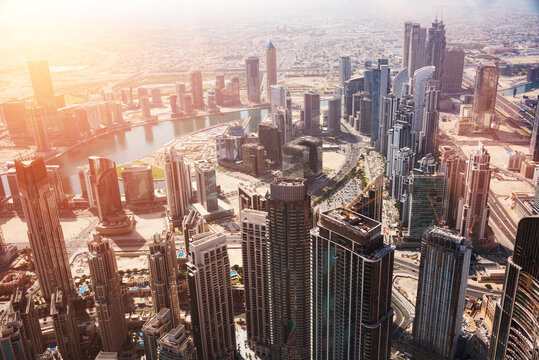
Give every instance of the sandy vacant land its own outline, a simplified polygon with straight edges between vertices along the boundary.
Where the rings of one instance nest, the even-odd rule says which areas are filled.
[[[415,306],[415,302],[416,302],[418,282],[417,279],[406,277],[397,276],[394,282],[395,287],[399,287],[406,292],[406,296],[409,301]]]
[[[3,232],[6,243],[16,243],[19,249],[29,246],[26,223],[20,217],[12,217],[10,218],[0,218],[0,226]],[[93,217],[80,217],[74,218],[62,218],[61,223],[65,239],[67,240],[75,236],[88,227],[92,221]]]
[[[342,166],[346,158],[344,154],[336,152],[337,151],[324,151],[323,154],[323,168],[325,169],[329,169],[333,172],[334,172]]]

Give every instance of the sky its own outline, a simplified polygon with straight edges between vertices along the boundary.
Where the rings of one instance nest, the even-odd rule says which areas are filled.
[[[237,19],[254,21],[262,17],[278,19],[285,22],[287,17],[293,16],[340,15],[349,16],[370,14],[375,15],[389,14],[407,16],[423,12],[442,14],[465,8],[473,10],[499,8],[530,13],[539,13],[539,0],[270,0],[266,1],[246,0],[89,0],[0,0],[0,29],[15,30],[18,35],[25,31],[27,36],[38,33],[57,30],[65,31],[66,26],[84,26],[97,29],[120,23],[129,23],[133,25],[150,26],[169,22],[202,24],[220,20],[232,22]]]

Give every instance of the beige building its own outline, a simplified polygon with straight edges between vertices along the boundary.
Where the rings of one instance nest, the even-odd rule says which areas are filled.
[[[150,270],[150,285],[152,296],[154,303],[154,312],[159,313],[162,308],[166,308],[170,310],[170,314],[172,326],[176,326],[179,324],[180,310],[177,286],[178,268],[174,234],[169,231],[164,231],[161,235],[155,234],[152,241],[149,245],[148,261]]]
[[[274,46],[270,40],[266,48],[266,76],[267,84],[266,88],[267,96],[266,95],[267,101],[271,101],[271,85],[277,85],[277,67],[276,54],[276,50]]]
[[[187,265],[189,288],[191,299],[191,313],[194,341],[199,359],[234,359],[236,351],[236,343],[230,270],[230,265],[227,248],[226,236],[222,233],[207,233],[195,236],[190,246],[189,261]]]
[[[61,289],[67,295],[74,293],[74,286],[62,229],[60,223],[56,198],[48,182],[47,172],[42,158],[37,158],[32,161],[16,161],[15,165],[18,185],[21,197],[24,213],[28,228],[28,236],[40,287],[45,299],[49,300],[56,289]]]
[[[98,321],[98,330],[101,337],[104,351],[111,352],[116,352],[120,351],[127,338],[127,331],[125,323],[124,308],[122,298],[122,287],[118,271],[117,263],[114,250],[110,239],[104,239],[98,234],[94,234],[93,240],[88,242],[88,263],[90,270],[92,286],[95,300],[95,304]]]

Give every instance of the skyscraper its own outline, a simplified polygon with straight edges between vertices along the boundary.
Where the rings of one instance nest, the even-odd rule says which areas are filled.
[[[121,172],[124,188],[125,199],[127,206],[131,208],[142,207],[147,207],[151,206],[155,199],[154,187],[152,171],[152,167],[150,165],[142,163],[131,163],[133,164],[128,164],[123,167]]]
[[[441,79],[441,91],[445,93],[453,93],[461,91],[465,56],[464,50],[455,48],[445,49],[444,58],[442,66]]]
[[[421,244],[421,256],[416,304],[416,312],[413,327],[413,337],[417,343],[448,359],[454,358],[457,347],[457,341],[460,335],[465,304],[465,299],[472,247],[470,242],[464,238],[456,235],[445,229],[434,227],[424,232]]]
[[[1,104],[1,108],[0,115],[3,111],[4,116],[4,120],[7,126],[10,138],[15,144],[24,143],[31,137],[30,125],[24,101],[12,101]]]
[[[32,161],[15,161],[17,180],[26,221],[28,228],[28,236],[39,283],[42,292],[45,299],[49,300],[56,288],[60,288],[66,294],[74,293],[74,285],[71,272],[62,229],[60,223],[56,199],[48,182],[46,169],[42,158],[37,158]]]
[[[160,360],[196,360],[196,350],[194,344],[188,336],[183,325],[179,325],[163,336],[158,341],[158,355]]]
[[[71,301],[71,296],[62,292],[60,289],[56,289],[52,294],[50,304],[50,315],[52,319],[55,338],[58,349],[63,359],[82,359],[81,341],[75,311]]]
[[[269,242],[266,236],[266,220],[267,212],[247,209],[241,212],[242,246],[243,273],[245,290],[245,308],[247,327],[247,337],[249,345],[252,350],[265,356],[270,356],[271,334],[271,330],[269,288],[269,276],[268,272],[269,268],[268,258],[269,252]]]
[[[178,272],[177,257],[174,234],[169,231],[165,231],[161,234],[155,234],[152,241],[149,245],[148,261],[150,270],[150,284],[154,306],[154,312],[159,313],[163,307],[170,310],[172,326],[176,326],[179,324],[180,310],[177,283]]]
[[[118,274],[118,269],[114,250],[110,239],[104,239],[98,234],[93,234],[93,240],[88,242],[88,260],[98,322],[98,329],[102,342],[104,351],[111,352],[119,352],[127,338],[127,329],[125,325],[124,308],[122,298],[122,289],[121,280]]]
[[[494,360],[514,359],[516,360],[539,359],[539,329],[538,316],[539,306],[539,216],[521,218],[518,227],[513,256],[508,259],[501,302],[497,302],[491,337],[489,359]]]
[[[315,134],[319,133],[320,129],[320,95],[314,91],[306,91],[304,94],[304,134]]]
[[[426,30],[425,28],[421,28],[420,24],[414,23],[411,28],[408,61],[408,73],[410,78],[413,77],[416,70],[424,66],[425,52]]]
[[[192,192],[190,166],[188,161],[179,150],[174,147],[170,147],[165,150],[165,179],[167,194],[167,201],[169,216],[173,223],[180,223],[188,213],[190,200],[192,197]]]
[[[33,358],[30,350],[22,320],[19,312],[15,311],[13,308],[12,302],[9,302],[4,310],[4,312],[0,318],[0,359],[19,359],[24,360]]]
[[[17,288],[12,295],[10,300],[14,311],[16,311],[22,322],[22,326],[24,329],[24,334],[31,354],[35,357],[43,352],[44,346],[44,341],[42,332],[39,321],[39,314],[34,302],[35,295],[26,293],[23,288]]]
[[[133,216],[128,218],[123,210],[117,175],[116,166],[115,162],[105,158],[94,156],[88,158],[89,163],[90,177],[90,185],[94,193],[100,224],[96,229],[101,233],[106,234],[108,233],[107,229],[110,228],[114,234],[126,233],[131,232],[134,227],[134,220]]]
[[[435,66],[426,66],[415,71],[413,78],[414,85],[413,88],[414,113],[412,131],[418,135],[423,129],[423,122],[426,99],[426,91],[428,86],[428,82],[432,79],[435,71]]]
[[[403,47],[402,62],[401,66],[403,69],[408,67],[409,61],[410,45],[410,41],[412,30],[412,22],[408,21],[404,23],[404,32]]]
[[[286,109],[287,103],[287,99],[286,95],[287,91],[285,85],[271,85],[268,91],[271,93],[271,108],[270,110],[272,114],[272,120],[275,125],[275,116],[276,112],[279,107],[285,107]]]
[[[29,71],[35,98],[36,98],[38,104],[48,109],[56,109],[56,102],[49,68],[48,61],[28,61],[28,68]]]
[[[270,186],[270,191],[267,198],[268,220],[267,236],[270,241],[270,272],[272,331],[273,340],[272,345],[272,359],[305,359],[310,357],[311,341],[311,309],[309,301],[311,295],[310,274],[311,251],[310,247],[309,232],[312,226],[312,218],[310,200],[304,179],[292,179],[278,178]]]
[[[378,69],[370,69],[366,70],[364,74],[365,78],[365,91],[371,95],[371,114],[369,127],[370,131],[370,142],[371,146],[375,146],[378,140],[380,110],[380,100],[381,88],[381,71],[378,67]],[[384,77],[386,81],[385,88],[387,89],[389,78],[387,72]],[[389,70],[385,65],[385,71]],[[360,109],[363,111],[363,108]],[[363,127],[363,124],[360,125]],[[363,123],[363,117],[362,120]]]
[[[422,129],[423,135],[421,150],[422,155],[433,154],[431,155],[437,156],[438,152],[438,145],[439,111],[439,90],[437,86],[432,85],[428,85],[426,92],[425,109]]]
[[[351,77],[351,61],[350,56],[341,56],[339,59],[339,83],[344,86],[345,81],[349,80]]]
[[[387,59],[380,59],[379,60],[380,80],[380,84],[378,106],[378,120],[376,123],[377,128],[376,133],[376,138],[375,142],[376,150],[382,153],[386,153],[381,151],[381,145],[386,142],[386,139],[381,138],[386,136],[385,131],[383,134],[382,131],[384,118],[383,120],[384,113],[383,112],[384,99],[388,94],[390,89],[391,77],[389,65],[380,63],[381,60],[387,61]]]
[[[249,102],[260,103],[260,82],[259,61],[258,57],[250,57],[245,60],[246,70],[247,94]]]
[[[267,97],[266,95],[268,101],[271,101],[271,97],[272,95],[270,90],[272,85],[277,85],[277,69],[276,50],[274,46],[270,40],[266,48],[266,72],[267,88],[266,86]]]
[[[445,182],[446,178],[444,173],[437,172],[429,173],[422,173],[415,171],[410,180],[410,186],[409,199],[410,203],[408,223],[408,234],[405,241],[414,242],[420,242],[423,232],[432,225],[440,225],[445,216]]]
[[[446,174],[447,203],[446,204],[446,223],[449,227],[454,228],[456,227],[458,219],[459,205],[460,200],[463,196],[464,175],[461,171],[461,164],[463,162],[459,155],[456,152],[446,153],[443,156],[441,164],[441,171]]]
[[[320,213],[317,227],[311,230],[311,241],[313,245],[312,296],[312,322],[313,336],[312,359],[318,360],[377,359],[389,359],[393,318],[393,310],[391,306],[391,297],[394,248],[383,243],[380,223],[367,217],[343,208],[338,208]]]
[[[143,338],[145,354],[147,360],[158,360],[158,340],[172,329],[172,324],[170,312],[168,308],[163,307],[159,312],[155,314],[147,321],[143,325],[141,331]]]
[[[428,31],[426,48],[425,53],[425,66],[435,66],[435,71],[433,77],[434,80],[442,80],[444,58],[446,45],[445,26],[442,21],[435,19]]]
[[[475,131],[483,131],[489,129],[494,118],[498,83],[499,72],[498,65],[494,63],[488,63],[477,66],[474,90],[474,96],[472,112],[472,119]]]
[[[387,154],[388,148],[388,131],[393,128],[394,123],[395,113],[397,109],[400,99],[395,96],[395,95],[391,93],[383,97],[380,108],[380,115],[381,113],[379,128],[379,152],[382,154]]]
[[[339,97],[328,100],[328,134],[331,134],[333,136],[339,136],[341,133],[341,98]]]
[[[479,142],[477,148],[471,152],[467,163],[467,167],[465,179],[465,186],[464,205],[461,219],[460,220],[460,231],[461,235],[471,239],[474,246],[482,245],[486,238],[486,228],[490,212],[490,208],[488,204],[488,199],[492,169],[490,167],[490,155],[485,148],[483,144]]]
[[[196,160],[194,164],[197,188],[197,202],[201,204],[209,212],[216,211],[218,208],[218,199],[216,183],[216,175],[215,170],[208,160]]]
[[[51,149],[51,145],[49,136],[47,128],[47,123],[46,119],[48,115],[49,116],[44,107],[40,106],[31,106],[27,108],[27,113],[29,117],[29,121],[32,127],[33,135],[36,147],[36,152],[41,153],[47,152]]]
[[[530,142],[530,147],[529,151],[532,158],[532,161],[539,161],[539,111],[536,111],[533,127],[532,134]],[[539,101],[539,97],[538,95],[538,99]]]
[[[198,359],[217,359],[230,360],[234,359],[236,348],[232,294],[232,288],[230,274],[230,266],[227,248],[226,236],[221,233],[208,233],[195,236],[190,246],[190,251],[187,265],[189,289],[191,301],[191,315],[194,339]]]
[[[190,82],[192,99],[193,107],[197,109],[204,109],[204,102],[203,91],[202,76],[200,70],[190,71]]]

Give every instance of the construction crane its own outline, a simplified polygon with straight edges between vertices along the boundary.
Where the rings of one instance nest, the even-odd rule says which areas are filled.
[[[370,191],[370,189],[376,185],[378,185],[380,181],[383,181],[383,174],[381,174],[378,176],[365,187],[362,192],[357,195],[346,207],[349,208],[353,208],[360,200],[366,196],[368,196],[368,191]]]
[[[390,191],[386,190],[381,193],[370,199],[364,203],[359,205],[359,206],[353,208],[353,210],[357,212],[358,211],[362,209],[364,207],[368,205],[374,201],[385,195],[389,193],[389,192]]]
[[[438,225],[438,226],[442,226],[443,224],[443,217],[440,221],[440,219],[435,208],[434,202],[430,195],[431,194],[427,194],[427,197],[429,201],[431,207],[435,215]]]
[[[470,238],[473,232],[473,228],[476,221],[477,215],[478,214],[474,214],[474,215],[471,225],[469,227],[468,234],[468,238]]]

